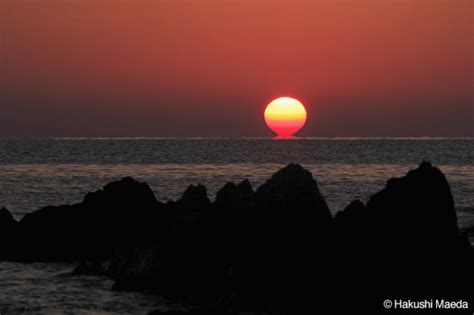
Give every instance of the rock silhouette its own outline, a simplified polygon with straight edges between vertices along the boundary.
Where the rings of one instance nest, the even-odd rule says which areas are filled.
[[[83,201],[79,204],[49,207],[44,208],[26,215],[19,221],[17,232],[18,246],[20,250],[16,258],[20,260],[31,261],[59,261],[93,259],[104,259],[112,257],[118,253],[126,253],[137,247],[149,247],[153,240],[158,234],[155,229],[159,227],[162,220],[158,219],[165,214],[162,210],[163,205],[156,200],[151,190],[147,184],[138,182],[131,178],[124,179],[108,184],[101,190],[86,195]]]
[[[0,208],[0,230],[2,234],[2,235],[6,235],[10,232],[14,230],[18,223],[13,217],[11,213],[6,208],[2,208],[1,210]]]
[[[12,237],[16,232],[18,223],[13,217],[11,213],[5,208],[1,208],[0,211],[0,259],[11,259],[14,255],[17,248],[15,241]]]
[[[314,294],[306,289],[312,287],[317,290],[329,284],[327,277],[327,269],[330,263],[331,251],[332,227],[333,221],[327,205],[319,190],[316,182],[310,172],[298,165],[291,164],[275,173],[269,180],[257,189],[255,196],[256,203],[253,217],[247,218],[249,232],[248,243],[240,256],[252,260],[242,263],[245,267],[240,272],[249,278],[238,288],[237,301],[239,308],[246,310],[256,308],[265,309],[269,305],[273,308],[296,311],[296,306],[307,310],[314,309],[314,305],[310,306],[312,298],[308,296]],[[238,273],[240,267],[238,263],[235,268]],[[236,277],[235,282],[239,283],[240,279]]]
[[[195,314],[223,314],[235,312],[278,312],[282,314],[315,313],[324,309],[331,309],[331,313],[353,312],[357,309],[376,314],[384,311],[382,303],[386,298],[468,300],[472,298],[474,253],[466,237],[460,233],[450,187],[441,171],[424,161],[420,166],[403,177],[389,179],[385,188],[373,195],[366,204],[357,199],[333,218],[316,182],[310,173],[299,165],[291,164],[281,169],[255,191],[248,181],[227,184],[217,192],[215,202],[210,202],[204,185],[189,186],[180,199],[165,204],[158,202],[147,185],[128,178],[108,184],[101,190],[87,195],[80,204],[44,208],[29,214],[17,223],[6,209],[0,209],[0,258],[28,261],[82,261],[73,274],[105,274],[115,278],[114,290],[153,291],[170,298],[184,299],[195,308]]]
[[[466,300],[472,299],[472,291],[466,286],[474,280],[472,271],[473,251],[464,235],[460,235],[453,200],[448,182],[441,171],[424,161],[417,169],[410,171],[405,177],[389,179],[385,188],[371,197],[366,205],[359,201],[352,202],[344,211],[338,213],[335,218],[336,229],[340,242],[339,247],[340,261],[345,263],[339,264],[339,276],[345,284],[365,282],[370,289],[366,293],[366,297],[362,299],[359,294],[351,294],[353,306],[363,302],[365,310],[374,305],[380,306],[383,300],[390,296],[415,300],[435,297],[454,300],[462,297]],[[349,288],[356,292],[361,288],[354,286]]]
[[[313,294],[307,290],[308,286],[323,288],[329,281],[327,270],[330,265],[331,242],[333,221],[328,208],[311,174],[299,165],[291,164],[276,173],[254,193],[248,181],[244,181],[237,185],[228,182],[217,194],[215,203],[209,204],[202,188],[190,187],[179,201],[172,204],[175,208],[175,220],[180,226],[178,235],[172,232],[170,237],[153,251],[148,251],[142,259],[134,259],[118,277],[114,289],[152,290],[168,296],[191,296],[195,305],[214,305],[218,302],[227,301],[228,305],[243,310],[264,310],[269,307],[294,311],[296,307],[307,309],[311,300],[302,296]],[[188,222],[181,219],[182,213],[198,213],[193,228],[184,229]],[[199,210],[191,211],[187,204],[191,195]],[[140,289],[140,279],[144,278],[157,280],[151,283],[145,279]],[[142,263],[154,260],[154,264]],[[151,271],[153,265],[160,267]]]

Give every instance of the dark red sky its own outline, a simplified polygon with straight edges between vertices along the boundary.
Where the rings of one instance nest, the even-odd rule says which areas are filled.
[[[471,0],[344,0],[282,1],[271,0],[124,1],[3,0],[0,4],[0,136],[271,136],[263,121],[264,105],[274,97],[293,96],[302,101],[308,109],[307,124],[299,135],[306,136],[474,136],[473,61],[473,6]]]

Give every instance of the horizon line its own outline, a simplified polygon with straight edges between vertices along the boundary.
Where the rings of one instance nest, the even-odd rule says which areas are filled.
[[[299,140],[469,140],[474,139],[474,136],[470,137],[431,136],[366,136],[339,136],[329,137],[307,136],[300,137],[296,136],[289,138],[283,138],[264,136],[245,136],[241,137],[223,136],[157,136],[117,137],[92,136],[92,137],[77,136],[53,137],[30,137],[26,136],[18,137],[0,137],[0,140],[203,140],[207,139],[212,140],[216,140],[220,139],[225,140],[279,140],[277,141],[286,140],[290,141]]]

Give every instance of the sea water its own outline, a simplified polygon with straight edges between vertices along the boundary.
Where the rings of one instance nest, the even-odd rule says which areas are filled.
[[[45,206],[80,202],[87,192],[99,189],[108,182],[129,176],[148,183],[159,201],[179,198],[188,185],[201,183],[207,187],[209,197],[213,199],[217,191],[227,182],[249,179],[255,189],[279,169],[290,162],[299,163],[311,171],[333,214],[341,210],[356,198],[367,201],[370,196],[383,188],[388,178],[402,176],[425,159],[440,168],[448,178],[456,205],[459,226],[470,234],[473,243],[474,216],[474,139],[445,139],[433,138],[395,139],[391,138],[333,139],[307,138],[288,139],[252,138],[233,139],[215,138],[181,138],[107,139],[62,138],[58,139],[0,139],[0,206],[6,206],[18,220],[25,214]],[[0,312],[59,313],[71,311],[100,314],[115,313],[145,313],[150,310],[169,306],[160,298],[137,293],[119,293],[110,291],[112,280],[99,277],[83,277],[69,278],[60,276],[75,266],[68,264],[24,264],[0,262]]]

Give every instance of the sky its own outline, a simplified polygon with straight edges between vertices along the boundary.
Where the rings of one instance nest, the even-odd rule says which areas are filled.
[[[474,107],[473,2],[468,0],[346,0],[279,1],[275,0],[171,0],[167,1],[117,0],[0,0],[0,137],[226,137],[271,136],[272,132],[265,126],[263,114],[267,103],[280,96],[295,97],[304,104],[308,113],[306,124],[298,135],[320,137],[474,137]]]

